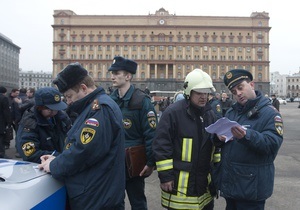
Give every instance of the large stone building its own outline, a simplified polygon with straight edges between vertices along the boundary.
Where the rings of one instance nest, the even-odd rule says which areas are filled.
[[[287,97],[287,80],[286,78],[290,75],[283,74],[282,76],[278,71],[276,72],[271,72],[270,81],[270,94],[274,94],[278,97],[285,98]]]
[[[286,77],[287,83],[287,97],[292,98],[299,98],[300,96],[300,69],[299,72],[294,74],[290,76],[288,76]]]
[[[0,33],[0,86],[2,86],[6,87],[9,91],[13,88],[18,88],[19,74],[19,58],[20,50],[21,48],[12,42],[12,40]]]
[[[153,14],[143,15],[78,15],[69,10],[55,10],[53,29],[54,33],[53,42],[53,77],[70,62],[80,62],[89,72],[105,89],[111,86],[110,76],[107,70],[111,64],[114,56],[119,55],[133,59],[138,62],[138,70],[133,81],[137,87],[142,89],[147,86],[150,90],[175,90],[182,89],[184,77],[195,68],[200,68],[210,74],[218,92],[227,91],[222,81],[224,74],[229,70],[235,68],[243,68],[252,72],[256,85],[256,89],[260,89],[264,93],[269,93],[269,34],[270,30],[269,23],[269,14],[265,12],[253,12],[250,17],[206,16],[180,16],[170,13],[162,7]]]
[[[38,71],[40,72],[28,71],[20,71],[19,74],[19,87],[22,88],[34,88],[37,90],[43,87],[51,87],[52,85],[52,74],[48,72]]]

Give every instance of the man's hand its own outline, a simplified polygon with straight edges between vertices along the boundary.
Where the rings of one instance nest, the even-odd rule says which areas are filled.
[[[234,137],[238,139],[241,139],[245,137],[246,133],[245,129],[241,128],[243,127],[237,126],[235,126],[231,128],[231,133],[232,131],[233,137]]]
[[[41,170],[43,170],[48,173],[52,172],[50,170],[50,163],[54,158],[55,160],[55,157],[51,155],[44,155],[40,157],[41,161],[41,164],[38,165],[38,168]]]
[[[162,183],[160,185],[161,189],[166,192],[172,192],[173,190],[174,185],[174,181],[168,181],[170,182]]]
[[[154,166],[150,166],[152,167],[146,165],[145,166],[141,172],[140,172],[139,176],[150,176],[152,173],[154,169]]]

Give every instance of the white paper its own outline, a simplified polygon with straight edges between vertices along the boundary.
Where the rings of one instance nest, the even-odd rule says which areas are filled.
[[[220,136],[222,135],[226,137],[225,143],[232,139],[233,136],[231,132],[231,128],[235,126],[237,126],[241,127],[246,130],[245,128],[235,121],[230,121],[228,118],[224,117],[218,120],[213,124],[205,128],[206,131],[210,133],[214,133]]]

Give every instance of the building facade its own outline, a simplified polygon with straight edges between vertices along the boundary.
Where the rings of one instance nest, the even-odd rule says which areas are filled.
[[[269,44],[269,34],[270,30],[269,23],[269,14],[265,12],[253,12],[250,17],[206,16],[178,16],[170,13],[162,7],[153,14],[143,15],[78,15],[69,10],[54,10],[53,39],[53,77],[68,64],[72,62],[80,62],[94,79],[105,88],[111,87],[110,75],[107,70],[111,64],[114,56],[119,55],[135,60],[138,64],[138,69],[133,82],[137,87],[143,89],[147,87],[151,90],[182,90],[185,76],[195,68],[200,68],[210,75],[218,92],[229,92],[223,83],[223,77],[228,70],[235,68],[243,68],[248,70],[253,74],[256,87],[264,93],[269,93]]]
[[[43,87],[51,87],[52,85],[52,73],[49,72],[49,73],[41,71],[40,72],[26,71],[20,71],[19,74],[19,87],[28,89],[29,88],[35,88],[35,90],[37,90]]]
[[[290,76],[288,76],[286,77],[287,83],[287,97],[290,98],[299,98],[300,96],[300,70],[299,72],[294,74]]]
[[[12,40],[0,33],[0,86],[3,86],[10,90],[14,88],[18,88],[19,74],[19,58],[20,50],[21,48],[13,43]]]
[[[285,74],[282,75],[278,72],[271,72],[270,83],[270,94],[274,94],[278,97],[285,98],[287,97],[287,79],[285,79],[289,76]]]

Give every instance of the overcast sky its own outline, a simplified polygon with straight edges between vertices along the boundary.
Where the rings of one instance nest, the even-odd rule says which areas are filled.
[[[153,14],[162,7],[167,10],[170,14],[183,15],[208,16],[239,16],[250,17],[252,12],[268,12],[270,17],[269,27],[272,27],[270,34],[270,72],[278,71],[282,74],[291,74],[299,72],[300,64],[300,20],[299,9],[294,0],[277,1],[271,0],[253,0],[249,1],[237,0],[216,0],[212,1],[190,0],[150,0],[146,1],[140,0],[115,0],[111,1],[103,0],[1,0],[0,25],[0,33],[11,39],[13,43],[21,47],[20,58],[20,68],[24,70],[43,71],[48,72],[52,71],[52,52],[53,30],[52,26],[54,10],[65,9],[71,10],[79,15],[144,15]]]

